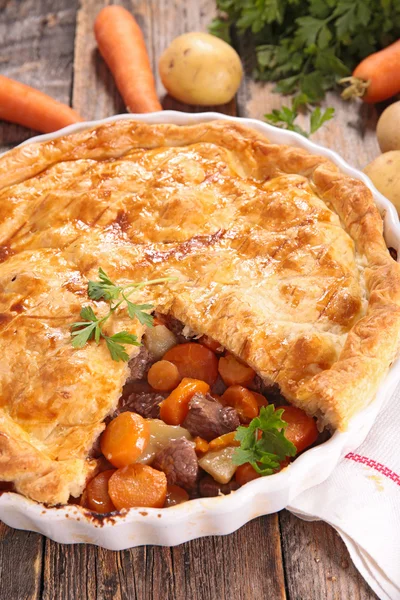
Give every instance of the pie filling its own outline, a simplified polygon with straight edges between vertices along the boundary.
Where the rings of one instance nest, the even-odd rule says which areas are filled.
[[[140,351],[129,363],[130,374],[125,384],[116,409],[106,420],[106,428],[92,449],[91,456],[99,461],[99,472],[88,484],[78,503],[100,514],[134,506],[167,507],[179,504],[193,498],[216,496],[234,491],[249,481],[261,476],[249,462],[238,464],[234,454],[241,443],[236,438],[237,427],[246,426],[259,415],[261,408],[273,404],[276,410],[284,409],[282,418],[287,424],[284,435],[295,446],[296,455],[311,446],[324,441],[324,433],[319,434],[315,420],[299,408],[289,405],[281,394],[277,386],[267,387],[253,369],[225,350],[218,342],[207,336],[199,336],[171,316],[156,314],[153,328],[147,330]],[[287,456],[271,469],[271,474],[279,471],[288,466],[293,457]]]

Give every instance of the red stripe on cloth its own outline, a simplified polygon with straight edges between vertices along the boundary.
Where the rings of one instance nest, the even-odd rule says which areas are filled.
[[[381,463],[379,463],[374,460],[364,456],[350,452],[344,457],[355,462],[363,464],[379,472],[400,486],[400,476]]]

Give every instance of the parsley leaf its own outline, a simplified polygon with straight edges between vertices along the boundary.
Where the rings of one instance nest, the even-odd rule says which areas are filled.
[[[311,113],[310,120],[310,134],[312,134],[323,125],[323,123],[331,119],[334,115],[335,109],[331,107],[328,108],[322,113],[320,107],[316,107],[314,111]]]
[[[71,334],[73,338],[72,341],[72,346],[75,348],[82,348],[89,340],[94,338],[95,332],[97,328],[96,323],[92,323],[76,331],[73,331]],[[74,326],[82,326],[85,324],[79,323],[75,323]]]
[[[140,346],[140,343],[138,341],[137,336],[126,331],[121,331],[108,338],[116,342],[128,344],[133,345]]]
[[[297,125],[293,122],[297,117],[297,110],[293,108],[291,110],[288,106],[284,106],[279,110],[275,109],[270,113],[263,116],[269,123],[288,130],[297,132],[307,137],[307,133]]]
[[[267,122],[287,130],[294,131],[306,137],[314,133],[327,121],[333,118],[335,112],[334,108],[327,108],[323,113],[320,107],[316,107],[310,114],[310,131],[308,132],[303,129],[295,123],[295,121],[298,115],[298,108],[303,104],[306,97],[303,93],[296,98],[294,100],[291,108],[284,106],[279,110],[275,108],[271,113],[263,115]]]
[[[145,311],[154,309],[151,304],[136,304],[128,300],[128,296],[136,289],[138,290],[145,286],[171,281],[174,278],[160,278],[121,286],[114,283],[103,270],[99,268],[99,281],[88,281],[88,296],[93,300],[98,301],[103,300],[109,304],[109,312],[102,317],[98,317],[91,306],[86,306],[81,309],[80,316],[82,320],[71,324],[71,330],[72,344],[74,348],[80,348],[93,339],[98,345],[101,339],[105,340],[108,349],[113,360],[125,362],[129,360],[129,356],[125,349],[124,344],[139,346],[141,345],[136,336],[126,331],[119,332],[111,336],[107,336],[103,331],[103,325],[120,306],[125,302],[130,319],[136,319],[143,325],[153,327],[153,317]]]
[[[84,321],[74,323],[71,327],[72,331],[72,344],[74,348],[82,348],[89,340],[94,338],[98,344],[100,337],[100,331],[99,322],[91,306],[84,306],[80,312],[80,316]]]
[[[325,25],[325,20],[317,19],[311,16],[306,16],[304,17],[300,17],[296,20],[297,28],[296,37],[297,35],[297,42],[302,45],[309,46],[317,42],[317,38],[322,30],[326,28]]]
[[[88,294],[90,298],[97,301],[101,299],[108,301],[117,299],[121,291],[121,287],[118,286],[113,283],[106,274],[103,269],[99,268],[99,277],[100,281],[88,281]]]
[[[240,447],[236,449],[232,459],[235,464],[240,465],[249,462],[258,473],[262,475],[271,475],[279,468],[280,464],[287,456],[295,456],[297,452],[296,447],[284,436],[284,430],[287,424],[282,418],[283,409],[275,410],[274,405],[270,405],[261,408],[259,416],[253,419],[247,427],[240,426],[237,430],[235,438],[240,442]]]
[[[94,322],[98,320],[91,306],[86,306],[82,308],[80,313],[80,317],[86,321],[92,321]]]
[[[126,299],[128,313],[131,318],[137,318],[141,324],[149,327],[153,327],[153,320],[154,322],[153,316],[143,311],[150,310],[154,308],[151,304],[143,304],[139,305],[133,303]]]
[[[221,39],[230,44],[231,43],[230,30],[230,23],[222,19],[217,18],[213,20],[213,21],[209,28],[209,32],[213,35]]]
[[[109,351],[113,360],[117,362],[121,361],[125,362],[129,360],[129,356],[125,350],[124,344],[129,344],[137,346],[142,345],[137,341],[137,336],[130,334],[126,331],[122,331],[112,336],[103,336],[106,342]]]

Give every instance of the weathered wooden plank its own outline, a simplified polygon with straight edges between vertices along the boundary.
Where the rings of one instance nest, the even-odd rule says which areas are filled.
[[[68,597],[89,600],[150,600],[157,598],[176,600],[212,600],[216,598],[242,600],[286,599],[277,514],[251,521],[246,527],[229,536],[198,539],[174,548],[144,547],[118,552],[113,552],[91,546],[61,546],[46,539],[42,600],[63,600]]]
[[[86,120],[100,119],[112,115],[126,112],[124,104],[116,88],[111,74],[98,51],[93,32],[93,25],[95,17],[102,8],[111,3],[106,0],[86,0],[81,3],[77,16],[74,62],[74,76],[72,98],[72,106]]]
[[[96,600],[97,596],[96,583],[96,570],[99,564],[95,557],[99,549],[89,545],[64,545],[58,544],[45,538],[43,567],[41,600],[63,600],[67,599]]]
[[[0,20],[0,73],[37,88],[58,100],[70,104],[73,58],[73,46],[77,0],[26,0],[22,2],[5,1],[1,3]],[[4,150],[13,146],[32,136],[35,132],[19,126],[0,122],[0,150]]]
[[[290,599],[297,600],[338,600],[342,599],[361,600],[377,600],[377,597],[362,578],[351,562],[346,548],[339,536],[332,528],[321,522],[306,522],[297,518],[286,511],[281,511],[280,517],[283,551],[287,584]]]
[[[42,565],[42,561],[44,538],[38,534],[22,531],[12,529],[0,522],[0,596],[2,600],[39,600],[40,596]]]
[[[78,598],[82,600],[149,600],[155,598],[175,598],[174,575],[170,548],[142,547],[118,552],[114,552],[92,546],[61,546],[47,540],[44,565],[43,593],[42,600],[63,600],[67,598]]]
[[[238,600],[265,600],[269,598],[276,600],[286,600],[280,540],[277,515],[270,515],[252,521],[239,530],[228,536],[199,539],[172,549],[176,599],[181,600],[188,598],[195,600],[233,599]]]
[[[205,29],[215,10],[213,1],[192,2],[189,9],[187,3],[165,0],[125,0],[120,3],[134,15],[143,32],[156,80],[156,87],[164,109],[179,110],[186,112],[198,112],[215,109],[226,114],[236,114],[235,101],[220,107],[202,107],[185,105],[166,95],[158,74],[158,60],[162,52],[177,35],[188,31]],[[96,16],[103,7],[112,3],[106,0],[84,0],[78,13],[75,44],[74,77],[72,105],[85,119],[92,120],[126,112],[126,107],[117,90],[111,74],[98,51],[93,32],[93,24]]]

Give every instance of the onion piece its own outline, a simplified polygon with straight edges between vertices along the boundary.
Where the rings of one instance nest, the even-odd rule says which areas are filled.
[[[232,478],[238,466],[233,463],[232,458],[236,448],[232,446],[229,446],[219,450],[209,451],[199,459],[199,466],[213,477],[213,479],[219,483],[224,484],[228,483]]]
[[[148,329],[144,335],[143,340],[145,346],[154,357],[157,360],[163,357],[164,354],[171,348],[177,344],[177,339],[174,333],[168,329],[165,325],[157,325]]]
[[[144,451],[137,461],[143,464],[150,464],[155,457],[156,453],[168,445],[172,441],[184,437],[189,440],[192,440],[192,437],[187,429],[179,426],[174,426],[168,425],[159,419],[145,419],[149,426],[150,434],[150,439]]]

